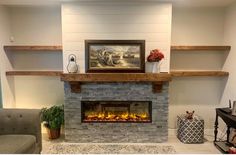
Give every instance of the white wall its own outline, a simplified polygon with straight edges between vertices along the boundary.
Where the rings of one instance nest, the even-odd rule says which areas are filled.
[[[187,78],[174,78],[170,85],[170,95],[169,128],[176,128],[176,115],[180,114],[184,114],[186,110],[195,110],[195,113],[203,117],[205,121],[205,129],[212,129],[214,125],[215,115],[215,108],[220,106],[220,102],[227,82],[227,78],[205,77],[191,77]],[[172,45],[223,45],[224,27],[224,8],[173,8],[172,35]],[[221,70],[227,58],[228,52],[210,51],[203,51],[201,52],[198,51],[194,52],[171,52],[171,70]]]
[[[12,68],[12,66],[10,62],[9,64],[8,57],[8,56],[3,49],[3,46],[6,44],[11,44],[9,43],[10,31],[10,26],[9,13],[7,8],[3,6],[0,6],[0,47],[0,60],[1,64],[0,65],[1,80],[2,88],[1,86],[2,92],[3,107],[7,108],[16,106],[15,105],[14,96],[14,80],[11,78],[7,78],[5,75],[5,71],[7,70],[11,70]]]
[[[222,44],[223,40],[224,26],[224,8],[173,8],[173,14],[172,35],[172,45],[218,45]]]
[[[224,38],[225,44],[227,44],[231,45],[231,50],[227,58],[226,62],[223,69],[230,72],[230,74],[227,85],[226,86],[223,97],[221,102],[221,106],[229,107],[228,106],[228,101],[229,99],[234,100],[236,100],[236,73],[235,69],[236,63],[235,59],[236,57],[236,2],[226,9],[225,20],[224,31],[225,29]]]
[[[10,11],[11,29],[13,37],[15,38],[14,45],[25,45],[23,44],[30,45],[61,45],[62,43],[61,21],[61,11],[60,7],[46,6],[39,7],[35,6],[23,7],[24,6],[20,7],[10,7]]]
[[[0,107],[2,107],[2,89],[1,90],[2,86],[1,86],[1,80],[0,80]],[[1,79],[1,78],[0,78]]]
[[[11,27],[12,36],[14,37],[14,45],[62,45],[61,22],[61,14],[60,7],[30,7],[11,7],[9,8]],[[40,108],[57,104],[64,104],[64,99],[63,82],[61,82],[59,77],[53,77],[21,76],[15,76],[14,79],[15,103],[15,107],[20,108]],[[63,67],[62,62],[62,53],[54,52],[16,52],[11,54],[10,61],[15,71],[16,70],[62,70]]]
[[[101,2],[97,3],[95,2],[65,3],[62,7],[62,19],[63,41],[63,54],[64,72],[67,72],[66,67],[69,54],[73,53],[77,55],[79,65],[81,73],[85,72],[85,57],[84,53],[85,49],[84,44],[84,40],[93,39],[102,39],[106,40],[113,39],[120,40],[129,39],[137,40],[139,39],[146,40],[146,55],[149,54],[149,51],[156,48],[160,48],[164,53],[166,57],[161,67],[161,71],[169,71],[169,54],[170,48],[171,26],[171,4],[151,3],[153,2],[145,3],[137,3],[133,2],[131,3],[122,1],[124,2]]]

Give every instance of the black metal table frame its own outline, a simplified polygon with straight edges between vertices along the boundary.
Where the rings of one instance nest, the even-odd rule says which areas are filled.
[[[228,108],[216,108],[216,117],[215,122],[214,137],[215,135],[214,143],[220,151],[224,153],[228,153],[225,149],[219,146],[219,143],[223,143],[228,146],[232,146],[232,144],[230,144],[229,138],[230,134],[230,130],[231,128],[235,128],[236,130],[236,116],[231,115],[231,113],[229,113],[230,109]],[[227,126],[227,132],[226,130],[227,137],[226,141],[217,141],[218,127],[218,119],[220,116]]]

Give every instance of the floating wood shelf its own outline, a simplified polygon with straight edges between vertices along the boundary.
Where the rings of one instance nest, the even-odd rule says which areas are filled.
[[[214,76],[216,77],[229,76],[229,72],[221,71],[172,71],[170,72],[173,77],[187,77],[202,76]]]
[[[84,74],[63,74],[61,75],[61,79],[62,81],[66,81],[70,83],[72,92],[76,93],[80,93],[81,91],[81,84],[84,83],[92,83],[97,82],[95,83],[114,82],[151,82],[153,85],[153,92],[157,93],[160,92],[161,92],[163,83],[166,82],[171,81],[171,74],[165,73],[156,74],[144,73],[88,73]]]
[[[5,73],[7,74],[5,75],[10,76],[59,76],[64,72],[60,71],[9,71]]]
[[[22,51],[39,51],[44,52],[45,50],[45,52],[49,51],[60,52],[62,51],[62,46],[4,46],[4,50],[7,51],[17,51],[15,52]]]
[[[231,48],[231,46],[171,46],[171,51],[229,51]]]

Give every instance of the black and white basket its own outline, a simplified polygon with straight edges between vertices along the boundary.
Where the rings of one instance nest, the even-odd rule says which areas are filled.
[[[185,115],[180,115],[182,116],[177,116],[177,136],[180,141],[184,143],[190,144],[197,143],[203,143],[204,141],[204,120],[200,117],[195,115],[193,119],[191,120],[185,118]]]

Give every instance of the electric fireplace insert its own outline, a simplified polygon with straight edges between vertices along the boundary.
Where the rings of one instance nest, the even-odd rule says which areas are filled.
[[[152,110],[151,106],[152,106],[151,101],[82,101],[81,108],[82,117],[81,118],[83,123],[96,123],[94,122],[103,123],[107,123],[111,122],[112,123],[118,122],[127,123],[125,122],[134,123],[148,123],[152,122]]]

